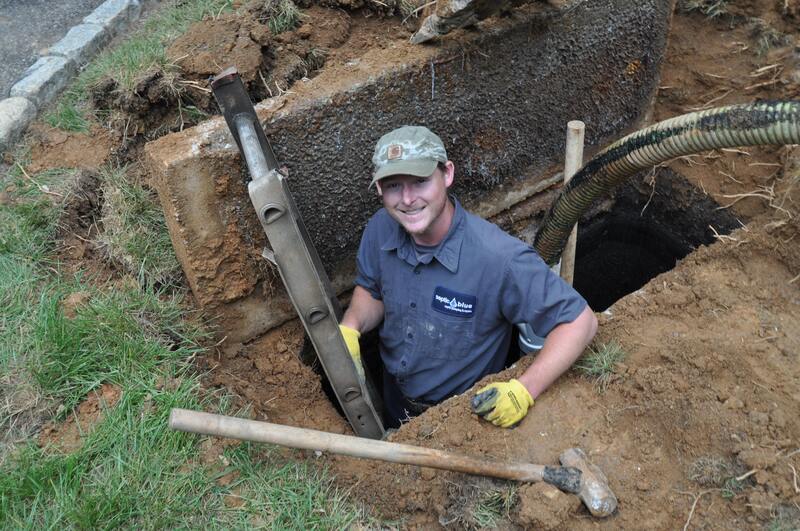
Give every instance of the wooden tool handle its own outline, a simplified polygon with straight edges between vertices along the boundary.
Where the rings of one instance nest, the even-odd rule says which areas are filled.
[[[554,467],[523,463],[503,463],[453,454],[444,451],[410,445],[368,439],[313,430],[175,408],[170,411],[169,427],[180,431],[275,444],[293,448],[323,451],[354,457],[380,460],[389,462],[415,465],[511,480],[533,482],[542,480],[546,467],[550,472]]]

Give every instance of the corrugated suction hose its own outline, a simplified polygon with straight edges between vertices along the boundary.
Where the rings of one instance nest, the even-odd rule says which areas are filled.
[[[558,260],[571,230],[581,215],[595,200],[637,172],[677,157],[714,149],[760,145],[800,144],[800,101],[774,101],[728,106],[691,113],[666,120],[622,138],[599,153],[581,168],[564,188],[546,215],[534,241],[534,247],[544,261],[551,265]]]

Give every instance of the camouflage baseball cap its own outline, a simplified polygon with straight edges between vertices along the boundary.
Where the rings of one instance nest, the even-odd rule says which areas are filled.
[[[384,135],[377,142],[372,160],[375,169],[370,187],[379,180],[392,175],[430,176],[434,171],[438,163],[447,161],[447,154],[441,139],[427,128],[420,126],[403,126]]]

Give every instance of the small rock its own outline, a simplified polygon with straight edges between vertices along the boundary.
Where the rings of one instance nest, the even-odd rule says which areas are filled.
[[[310,24],[304,24],[299,28],[298,28],[296,32],[298,36],[302,39],[308,39],[312,34],[313,30],[313,26]]]
[[[424,480],[429,481],[435,478],[436,474],[435,470],[434,470],[430,468],[421,468],[420,473],[420,477]]]
[[[776,461],[776,454],[771,450],[751,449],[753,450],[744,450],[738,453],[737,458],[750,469],[758,469],[762,470],[774,465]]]
[[[742,400],[736,397],[730,397],[723,404],[726,408],[734,410],[738,410],[743,408],[744,404]]]
[[[766,426],[769,421],[769,415],[766,413],[755,411],[751,411],[749,415],[749,419],[754,425],[759,426]]]
[[[781,429],[785,428],[787,422],[786,417],[784,413],[781,409],[774,409],[770,414],[770,420],[772,424],[776,427]]]
[[[581,503],[578,497],[566,494],[545,483],[538,483],[530,485],[526,485],[520,488],[519,493],[520,504],[517,522],[527,529],[541,529],[548,530],[562,527],[572,512],[578,509]]]

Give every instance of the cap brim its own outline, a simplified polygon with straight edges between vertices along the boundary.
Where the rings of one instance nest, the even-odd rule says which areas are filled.
[[[432,175],[437,166],[437,161],[431,160],[399,160],[392,162],[388,162],[375,172],[370,187],[377,181],[390,176],[397,175],[408,175],[424,177]]]

